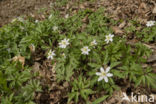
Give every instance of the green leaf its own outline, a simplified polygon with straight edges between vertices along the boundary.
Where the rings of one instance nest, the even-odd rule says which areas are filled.
[[[113,70],[114,77],[115,76],[116,76],[120,78],[125,78],[125,77],[124,73],[118,70]]]
[[[75,92],[71,92],[73,93],[68,94],[68,102],[69,104],[71,100],[75,97],[76,93]]]
[[[86,96],[84,91],[82,89],[80,92],[81,97],[86,100],[87,98],[87,96]]]
[[[108,96],[109,95],[106,95],[97,99],[93,102],[91,103],[94,104],[99,104],[105,100]]]
[[[117,66],[118,65],[122,63],[120,62],[115,62],[111,63],[110,67],[112,68]]]
[[[77,103],[79,98],[79,92],[76,92],[75,99],[76,104]]]
[[[93,68],[97,68],[97,69],[101,67],[102,66],[95,63],[88,63],[89,66]]]

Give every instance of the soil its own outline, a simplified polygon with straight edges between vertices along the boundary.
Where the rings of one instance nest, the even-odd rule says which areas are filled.
[[[104,5],[106,8],[108,13],[114,15],[111,17],[118,19],[124,19],[122,20],[131,19],[135,19],[135,18],[148,20],[152,20],[156,19],[156,0],[110,0],[112,1],[108,0],[103,0],[105,1]]]
[[[112,18],[117,19],[124,19],[122,20],[129,19],[134,19],[137,17],[141,22],[144,21],[144,22],[148,20],[155,20],[156,18],[156,0],[95,0],[96,3],[94,3],[91,5],[86,2],[83,4],[79,6],[82,7],[90,6],[90,8],[94,8],[99,6],[103,6],[106,8],[106,12],[110,15],[112,15]],[[12,19],[18,17],[22,15],[27,15],[36,14],[36,12],[42,8],[49,8],[51,3],[53,3],[56,1],[54,0],[0,0],[0,27],[5,24],[9,23]],[[63,10],[68,9],[72,7],[72,3],[70,3],[66,5],[66,8],[62,7]],[[74,1],[76,0],[72,0],[72,2]]]
[[[1,26],[8,23],[13,19],[20,16],[34,14],[40,9],[42,8],[46,8],[50,6],[50,2],[51,3],[54,1],[52,0],[0,0],[0,26]]]

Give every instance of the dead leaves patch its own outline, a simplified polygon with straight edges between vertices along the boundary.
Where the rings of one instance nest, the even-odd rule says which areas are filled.
[[[25,57],[23,57],[19,55],[20,56],[15,56],[11,59],[14,61],[19,61],[22,65],[22,67],[24,67],[25,61]]]

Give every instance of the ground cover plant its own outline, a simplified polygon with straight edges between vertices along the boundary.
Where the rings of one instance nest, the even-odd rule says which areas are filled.
[[[88,9],[79,10],[78,13],[62,16],[60,12],[56,10],[52,10],[50,15],[43,21],[39,21],[32,18],[25,19],[21,17],[17,18],[11,23],[0,28],[0,94],[1,104],[36,104],[35,98],[37,93],[44,92],[43,84],[40,80],[42,77],[39,71],[34,71],[31,66],[34,64],[34,58],[36,54],[42,53],[42,60],[49,60],[56,75],[56,80],[58,84],[65,82],[69,83],[67,95],[64,104],[98,104],[102,102],[107,98],[111,97],[115,91],[120,90],[121,88],[122,81],[135,87],[143,87],[149,89],[156,89],[156,75],[151,67],[142,67],[143,64],[147,62],[148,57],[152,54],[152,50],[140,42],[156,42],[156,26],[154,21],[149,21],[143,29],[137,30],[136,28],[141,25],[133,20],[131,25],[125,28],[124,36],[117,35],[112,28],[121,22],[113,19],[104,15],[105,13],[105,9],[101,7],[95,11]],[[132,31],[140,41],[129,45],[127,36]],[[92,99],[90,96],[100,94],[97,98]]]

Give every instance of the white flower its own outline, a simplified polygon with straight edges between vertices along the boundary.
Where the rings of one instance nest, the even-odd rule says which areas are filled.
[[[11,21],[12,23],[16,21],[24,22],[24,19],[22,17],[19,17],[15,18]]]
[[[24,19],[21,17],[16,18],[19,20],[17,21],[24,22]]]
[[[106,35],[106,40],[105,38],[106,43],[112,42],[113,40],[114,35],[112,34],[108,34],[110,35]]]
[[[35,20],[35,23],[38,23],[39,21],[40,20]]]
[[[89,50],[88,46],[83,46],[85,47],[81,48],[82,54],[87,55],[89,54],[90,48]]]
[[[12,23],[18,20],[16,19],[18,18],[13,18],[15,19],[12,19],[11,23],[12,21]]]
[[[66,19],[69,18],[69,14],[66,14],[65,17]]]
[[[66,48],[69,44],[69,39],[66,39],[66,38],[60,42],[59,45],[60,48]]]
[[[105,71],[103,67],[101,67],[100,70],[102,72],[96,72],[96,75],[99,76],[98,81],[100,81],[104,79],[106,83],[107,81],[108,83],[108,77],[112,77],[114,75],[112,73],[108,73],[110,69],[110,67],[107,67]]]
[[[155,21],[147,21],[146,26],[149,27],[153,26],[155,23]]]
[[[94,39],[91,43],[91,46],[97,45],[96,39],[95,41]]]
[[[47,18],[50,19],[52,18],[52,14]]]
[[[56,54],[55,55],[54,51],[50,50],[48,53],[48,57],[46,58],[50,59],[53,59]]]
[[[58,30],[58,28],[59,27],[55,26],[53,28],[54,31]]]

